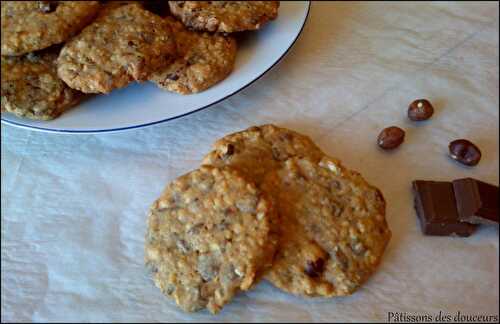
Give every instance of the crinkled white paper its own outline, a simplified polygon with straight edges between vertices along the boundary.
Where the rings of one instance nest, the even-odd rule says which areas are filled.
[[[467,314],[499,315],[499,250],[498,227],[482,227],[470,238],[425,237],[421,234],[412,204],[411,181],[415,179],[449,180],[462,177],[472,177],[499,185],[499,78],[499,3],[349,3],[313,3],[309,20],[299,40],[286,58],[262,79],[235,96],[213,107],[178,120],[148,128],[113,134],[89,135],[67,135],[33,132],[2,125],[1,266],[1,321],[314,321],[386,321],[390,312],[411,315]],[[262,282],[252,291],[241,294],[216,317],[205,312],[184,314],[152,284],[143,265],[143,248],[147,209],[170,180],[196,167],[213,142],[223,135],[255,125],[272,122],[308,134],[328,153],[341,159],[346,166],[358,170],[371,182],[381,188],[388,202],[387,219],[394,234],[379,270],[360,291],[350,297],[334,299],[304,299],[288,295]],[[483,150],[483,159],[476,168],[464,168],[446,157],[448,142],[458,138],[468,138]],[[374,142],[380,130],[388,125],[398,125],[406,130],[406,142],[397,150],[388,154],[378,149]],[[435,104],[436,112],[431,121],[415,124],[406,120],[406,108],[411,101],[422,96]]]

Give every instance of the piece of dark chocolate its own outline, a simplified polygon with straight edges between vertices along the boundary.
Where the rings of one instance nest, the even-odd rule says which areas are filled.
[[[463,179],[458,179],[453,181],[453,184],[459,217],[460,221],[476,224],[494,224],[498,225],[499,221],[499,187],[477,180],[470,178],[465,178]]]
[[[461,222],[458,217],[458,213],[454,193],[452,182],[442,182],[417,180],[413,182],[413,187],[415,208],[420,222],[422,231],[425,235],[442,236],[448,236],[453,235],[465,237],[470,236],[475,230],[477,225]]]

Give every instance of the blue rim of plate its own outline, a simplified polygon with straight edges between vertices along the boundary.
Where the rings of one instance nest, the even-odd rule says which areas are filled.
[[[1,118],[1,121],[7,124],[27,129],[33,129],[56,133],[71,133],[75,134],[96,133],[108,133],[129,130],[137,128],[141,128],[163,123],[184,117],[208,108],[217,104],[223,101],[245,89],[261,78],[263,76],[279,63],[280,63],[296,42],[302,33],[310,13],[311,1],[308,1],[307,13],[299,32],[293,41],[284,53],[267,69],[254,79],[247,84],[222,98],[214,102],[186,113],[176,116],[154,122],[130,126],[124,127],[100,130],[76,130],[56,129],[33,126],[27,126],[27,125],[11,121]]]

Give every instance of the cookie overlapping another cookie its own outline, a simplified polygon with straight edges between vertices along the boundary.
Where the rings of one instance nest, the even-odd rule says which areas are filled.
[[[193,311],[206,307],[215,314],[237,291],[217,297],[220,302],[213,303],[205,285],[215,285],[217,291],[227,275],[224,269],[240,257],[259,258],[264,266],[253,271],[252,282],[240,289],[248,289],[263,277],[282,290],[297,295],[307,297],[321,296],[326,297],[344,296],[354,293],[373,274],[380,262],[391,236],[385,217],[385,201],[380,191],[365,181],[359,173],[346,169],[339,161],[324,154],[308,136],[270,124],[250,128],[219,139],[203,160],[201,168],[174,181],[152,208],[146,240],[146,263],[153,264],[154,280],[166,295],[174,297],[181,308],[188,311]],[[210,277],[202,280],[207,259],[213,258],[213,251],[219,250],[221,233],[240,216],[233,218],[241,209],[236,201],[243,196],[240,189],[227,186],[215,186],[206,173],[220,170],[236,176],[243,182],[267,202],[265,245],[261,245],[250,253],[242,252],[231,261],[218,257]],[[208,255],[196,248],[194,255],[191,242],[205,242],[207,236],[214,247]],[[233,237],[233,233],[247,233],[242,237],[250,237],[255,228],[237,222],[238,231],[228,232],[228,237]],[[190,253],[182,269],[174,260],[184,260],[184,256],[176,254],[181,249]],[[225,224],[222,229],[212,225],[213,219],[219,224]],[[193,227],[202,229],[203,233],[189,231]],[[167,224],[160,229],[160,222]],[[219,207],[223,203],[222,213]]]
[[[71,87],[86,93],[108,93],[114,89],[123,87],[134,81],[145,81],[153,71],[165,67],[172,61],[176,54],[176,47],[169,24],[160,17],[144,9],[137,4],[130,4],[113,9],[100,17],[64,46],[58,60],[58,76]]]
[[[271,269],[266,275],[266,279],[285,291],[304,296],[338,296],[352,293],[373,273],[379,262],[391,235],[385,220],[385,202],[379,190],[369,184],[356,172],[347,170],[338,161],[327,156],[307,137],[290,130],[272,125],[264,125],[228,135],[217,141],[212,151],[204,158],[203,163],[217,166],[228,165],[241,171],[251,179],[266,193],[272,197],[279,214],[278,232],[280,239],[277,256]]]
[[[274,210],[266,196],[253,184],[244,179],[237,171],[226,167],[220,168],[209,166],[202,167],[178,178],[169,184],[161,196],[152,206],[148,219],[148,231],[146,236],[145,257],[146,263],[153,273],[154,281],[164,294],[174,299],[184,311],[195,311],[206,307],[211,313],[216,313],[240,290],[249,290],[258,278],[259,272],[269,267],[277,245],[271,233],[271,220],[274,216]]]
[[[182,94],[188,94],[200,92],[209,88],[227,77],[233,69],[236,57],[237,49],[236,40],[232,37],[215,34],[203,33],[188,30],[182,24],[171,17],[166,17],[173,31],[177,46],[177,57],[171,64],[155,72],[151,75],[150,80],[157,84],[160,88]]]

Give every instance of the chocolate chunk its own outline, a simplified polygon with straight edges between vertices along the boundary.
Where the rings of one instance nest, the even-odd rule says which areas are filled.
[[[447,182],[425,181],[417,180],[413,182],[413,188],[415,199],[415,208],[420,221],[422,231],[425,235],[442,236],[446,236],[453,235],[466,237],[471,235],[475,230],[477,225],[461,222],[459,219],[452,182]]]
[[[55,11],[58,5],[57,1],[39,1],[38,3],[40,11],[44,13],[50,13]]]
[[[172,73],[168,74],[166,78],[169,80],[176,81],[180,78],[179,77],[176,73]]]
[[[480,181],[470,178],[465,178],[452,181],[456,199],[459,218],[462,221],[475,224],[494,224],[498,225],[499,221],[499,187]]]
[[[225,155],[229,156],[234,154],[235,149],[233,144],[229,144],[226,146],[226,150]]]
[[[324,260],[321,258],[316,259],[318,260],[312,261],[307,261],[306,267],[305,268],[305,272],[308,276],[312,278],[319,277],[323,271],[324,269]]]
[[[226,160],[230,158],[235,152],[235,147],[233,144],[229,143],[221,148],[221,151],[219,155],[223,160]]]

